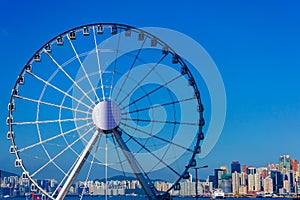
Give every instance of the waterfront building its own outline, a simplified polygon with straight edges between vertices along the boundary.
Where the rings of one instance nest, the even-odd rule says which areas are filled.
[[[241,174],[236,171],[235,170],[232,174],[232,193],[235,194],[239,193],[239,189],[241,184],[241,177],[240,179]]]
[[[220,187],[221,179],[221,175],[224,174],[225,174],[225,170],[223,169],[214,169],[214,175],[215,181],[214,179],[213,186],[214,188],[218,188]]]
[[[272,178],[268,177],[266,177],[263,181],[263,192],[266,194],[272,194],[273,192],[273,182]]]
[[[271,170],[270,172],[270,176],[272,180],[273,184],[273,191],[276,195],[277,194],[279,193],[279,189],[283,188],[283,177],[281,173],[279,171],[275,170]]]
[[[230,174],[222,174],[221,177],[221,182],[219,187],[226,193],[232,193],[232,175]]]

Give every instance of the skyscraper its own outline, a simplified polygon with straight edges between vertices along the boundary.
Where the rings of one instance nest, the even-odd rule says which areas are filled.
[[[297,160],[293,159],[291,159],[290,162],[292,171],[295,172],[299,171],[298,170],[298,164]]]
[[[215,179],[213,185],[214,188],[219,188],[221,181],[221,175],[224,174],[225,174],[225,170],[223,169],[214,169],[214,175]]]
[[[232,173],[236,172],[241,173],[241,166],[239,162],[240,161],[233,161],[231,164],[231,173]]]
[[[280,156],[279,163],[279,169],[281,173],[285,168],[287,172],[288,171],[291,169],[290,156],[291,155],[282,155],[284,156]]]

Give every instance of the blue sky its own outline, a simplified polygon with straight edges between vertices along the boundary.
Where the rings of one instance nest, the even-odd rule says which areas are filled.
[[[17,77],[24,65],[36,50],[56,35],[66,30],[80,25],[97,22],[113,22],[122,23],[139,27],[163,27],[173,29],[186,34],[193,38],[205,48],[217,65],[224,82],[227,96],[227,114],[224,129],[218,142],[214,149],[203,161],[203,165],[209,165],[208,169],[203,171],[204,176],[208,174],[221,165],[229,165],[231,161],[238,160],[242,163],[257,166],[262,166],[268,163],[277,163],[280,155],[289,154],[300,161],[299,141],[300,119],[300,76],[300,3],[296,1],[240,1],[236,0],[220,1],[153,1],[105,1],[87,0],[82,2],[68,1],[4,1],[0,9],[0,53],[2,77],[0,81],[0,118],[1,122],[0,131],[4,135],[0,141],[0,156],[1,169],[12,171],[14,157],[8,154],[9,142],[5,138],[7,130],[5,122],[10,94]]]

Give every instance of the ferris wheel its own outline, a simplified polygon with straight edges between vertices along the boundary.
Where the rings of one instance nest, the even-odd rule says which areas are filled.
[[[196,166],[196,157],[201,151],[200,145],[204,137],[202,129],[204,125],[203,109],[197,84],[190,70],[189,63],[182,58],[166,43],[145,30],[122,24],[108,23],[96,23],[74,28],[56,36],[36,51],[26,64],[18,77],[12,92],[8,108],[9,112],[7,122],[9,129],[7,137],[11,142],[10,153],[16,156],[15,167],[22,169],[22,180],[30,185],[33,192],[42,193],[44,198],[61,200],[71,193],[75,193],[74,188],[82,183],[81,199],[89,195],[108,195],[111,188],[110,181],[117,177],[130,177],[135,176],[147,196],[151,199],[169,198],[170,193],[180,189],[180,181],[189,178],[189,169]],[[88,190],[90,180],[98,180],[98,187],[103,188],[104,193]],[[164,188],[156,188],[155,181],[166,181]],[[51,186],[45,186],[42,180],[51,180]]]

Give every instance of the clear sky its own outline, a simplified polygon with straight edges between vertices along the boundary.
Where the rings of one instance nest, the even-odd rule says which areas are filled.
[[[300,160],[299,144],[300,140],[300,95],[299,91],[300,83],[300,1],[257,0],[189,1],[100,1],[96,0],[74,1],[19,1],[2,1],[0,8],[0,66],[1,70],[0,89],[0,131],[2,135],[0,142],[0,169],[14,171],[13,166],[14,157],[9,154],[8,150],[10,143],[6,139],[7,128],[5,122],[10,94],[17,77],[24,65],[36,50],[56,35],[71,28],[90,23],[99,22],[111,22],[122,23],[139,27],[161,27],[173,29],[184,33],[193,38],[205,48],[217,65],[224,82],[227,96],[227,114],[224,128],[218,143],[208,156],[203,159],[203,165],[210,165],[203,172],[204,177],[221,165],[229,165],[231,161],[238,160],[243,164],[258,166],[263,166],[268,163],[277,163],[280,155],[289,154],[294,158]]]

